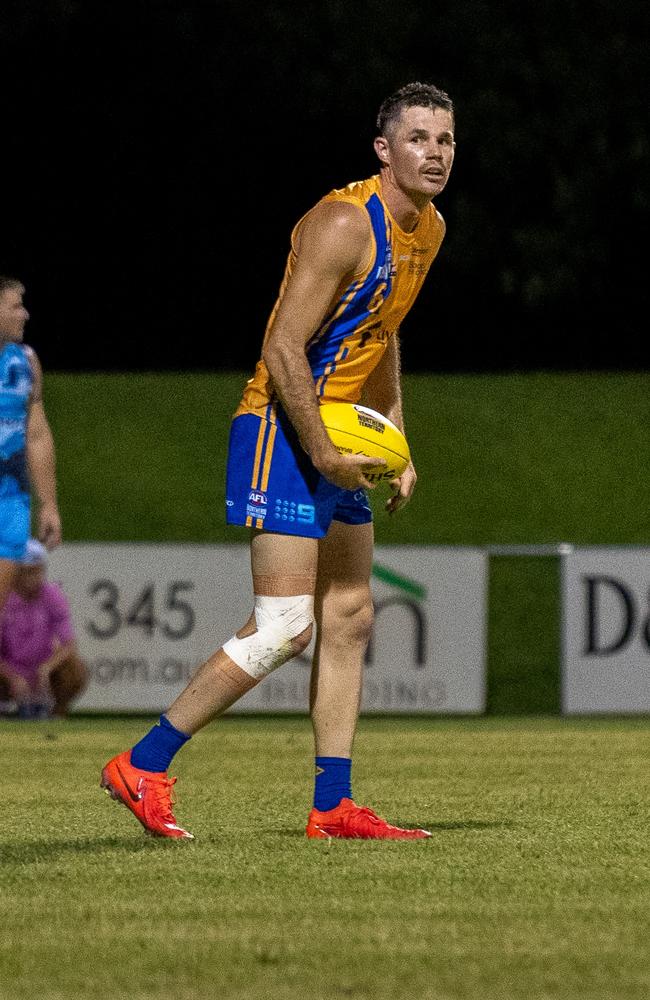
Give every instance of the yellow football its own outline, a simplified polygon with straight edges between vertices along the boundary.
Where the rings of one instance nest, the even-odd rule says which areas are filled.
[[[320,406],[320,414],[330,439],[341,454],[358,454],[386,459],[386,467],[378,466],[364,472],[368,480],[373,483],[388,482],[402,475],[410,461],[410,453],[407,441],[399,428],[387,418],[373,409],[358,404],[342,403],[325,403]]]

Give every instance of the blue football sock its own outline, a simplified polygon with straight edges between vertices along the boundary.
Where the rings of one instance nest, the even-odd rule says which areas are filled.
[[[316,771],[314,797],[314,807],[320,811],[327,811],[336,807],[343,798],[352,798],[351,785],[351,759],[339,757],[315,757]]]
[[[135,767],[146,771],[157,772],[167,771],[172,759],[178,751],[191,737],[177,729],[169,722],[165,715],[161,715],[159,722],[146,734],[144,738],[133,747],[131,753],[131,764]]]

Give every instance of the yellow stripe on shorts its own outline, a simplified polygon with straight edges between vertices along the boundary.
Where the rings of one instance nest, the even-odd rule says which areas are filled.
[[[275,438],[277,431],[277,424],[273,423],[270,428],[265,454],[260,488],[263,493],[267,490],[272,456]]]
[[[251,483],[251,489],[257,489],[258,485],[257,480],[258,480],[262,448],[266,427],[266,422],[264,419],[260,419],[260,424],[256,446],[253,471]]]

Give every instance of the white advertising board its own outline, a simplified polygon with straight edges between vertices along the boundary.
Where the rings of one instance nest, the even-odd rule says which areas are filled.
[[[596,547],[576,549],[563,557],[563,626],[562,705],[564,714],[631,713],[646,713],[650,711],[650,548],[623,548]]]
[[[65,544],[50,555],[49,578],[61,582],[70,600],[80,648],[92,678],[85,693],[75,704],[76,710],[163,711],[181,691],[196,668],[244,623],[252,610],[249,553],[246,545]],[[485,709],[485,640],[486,558],[479,549],[388,546],[377,548],[373,578],[376,621],[367,653],[362,708],[363,712],[480,713]],[[308,711],[310,651],[284,665],[233,706],[232,712]]]

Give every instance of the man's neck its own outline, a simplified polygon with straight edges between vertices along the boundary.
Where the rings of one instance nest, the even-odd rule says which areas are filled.
[[[400,228],[407,233],[411,233],[416,227],[424,210],[431,200],[424,194],[417,200],[393,183],[388,171],[381,171],[381,184],[382,196],[392,216]]]

